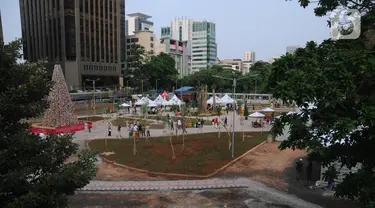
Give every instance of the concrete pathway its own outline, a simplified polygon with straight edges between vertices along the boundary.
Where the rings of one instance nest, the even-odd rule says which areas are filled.
[[[198,180],[188,180],[166,181],[92,181],[86,186],[76,193],[99,192],[103,193],[123,191],[157,191],[180,190],[198,190],[232,188],[246,188],[252,195],[266,200],[290,205],[290,207],[307,208],[320,208],[320,206],[307,202],[296,197],[268,187],[263,184],[245,178],[233,179],[224,179],[212,178],[214,179]]]
[[[108,132],[108,123],[111,119],[95,122],[94,121],[93,127],[90,132],[84,131],[76,132],[74,136],[73,142],[74,142],[80,145],[80,148],[85,148],[85,142],[91,139],[106,138],[112,139],[116,139],[117,133],[117,127],[112,126],[112,136],[110,137],[107,136]],[[241,130],[240,118],[236,113],[235,118],[235,131],[256,132],[266,131],[270,131],[270,126],[268,125],[263,128],[253,128],[251,125],[251,121],[256,119],[245,120]],[[150,129],[151,137],[165,136],[170,135],[170,131],[168,130],[166,135],[165,129]],[[203,129],[203,133],[219,132],[218,129],[213,127],[210,125],[204,125]],[[123,139],[129,138],[129,134],[126,128],[122,128],[121,134]],[[228,116],[228,127],[231,132],[232,129],[232,113],[230,112]],[[197,128],[186,128],[188,134],[195,134],[199,133]],[[226,131],[223,127],[221,130],[222,133],[226,133]],[[181,135],[182,131],[177,132]],[[116,117],[112,117],[113,120]],[[108,117],[107,115],[103,117]]]

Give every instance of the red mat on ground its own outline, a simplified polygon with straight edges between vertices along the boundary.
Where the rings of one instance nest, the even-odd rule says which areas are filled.
[[[51,127],[32,126],[29,129],[32,133],[37,134],[41,133],[46,134],[52,134],[69,133],[73,133],[79,131],[81,131],[85,129],[85,123],[83,122],[80,123],[68,126],[62,126],[53,128]],[[92,128],[92,122],[87,122],[89,128]]]

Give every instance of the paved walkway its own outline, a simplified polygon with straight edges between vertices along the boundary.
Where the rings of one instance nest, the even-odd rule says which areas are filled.
[[[112,127],[112,136],[110,137],[107,136],[108,132],[108,125],[109,119],[104,121],[99,121],[94,123],[91,132],[84,131],[76,132],[74,136],[74,142],[79,144],[81,148],[85,148],[84,144],[86,140],[100,138],[111,138],[115,139],[117,135],[117,127]],[[239,116],[236,114],[235,121],[235,131],[246,131],[251,132],[270,131],[270,127],[269,125],[263,128],[253,128],[251,125],[251,119],[244,121],[244,124],[241,129]],[[150,129],[151,136],[154,137],[162,136],[166,136],[166,135],[163,129]],[[218,129],[213,127],[210,125],[204,125],[203,129],[203,133],[218,132]],[[194,134],[198,133],[198,128],[186,128],[188,134]],[[231,111],[228,116],[228,126],[231,132],[232,116]],[[124,139],[129,138],[129,135],[125,128],[122,128],[122,135]],[[226,130],[222,128],[220,132],[225,133]],[[179,134],[182,134],[182,131],[179,131]],[[169,136],[170,131],[168,131]]]
[[[188,180],[166,181],[92,181],[86,186],[76,193],[99,192],[106,192],[104,193],[123,191],[157,191],[180,190],[195,190],[212,189],[235,188],[244,188],[254,196],[260,198],[262,198],[266,200],[290,205],[290,207],[307,208],[322,208],[319,206],[300,199],[295,196],[289,195],[277,190],[268,187],[261,183],[244,178],[234,179],[224,179],[212,178],[214,179],[198,180]]]

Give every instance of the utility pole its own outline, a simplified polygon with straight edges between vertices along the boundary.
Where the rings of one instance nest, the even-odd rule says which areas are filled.
[[[237,82],[236,78],[233,78],[233,104],[234,108],[233,115],[232,120],[233,118],[232,133],[232,158],[234,158],[234,146],[235,142],[234,144],[235,130],[235,121],[236,105],[235,97],[236,87],[236,80]]]
[[[236,78],[232,78],[234,79],[218,76],[214,75],[212,76],[218,78],[222,79],[231,80],[233,81],[233,105],[234,109],[233,114],[232,120],[233,118],[232,125],[232,158],[234,158],[234,152],[235,138],[234,140],[235,134],[235,122],[236,104],[235,97],[236,87],[237,81],[240,80],[252,77],[258,76],[259,75],[255,74],[254,75],[237,79]]]
[[[94,80],[86,79],[86,81],[92,82],[93,86],[93,99],[94,113],[94,117],[96,114],[96,106],[95,91],[96,91],[95,86],[96,81],[98,81],[101,79],[99,78],[98,78]]]

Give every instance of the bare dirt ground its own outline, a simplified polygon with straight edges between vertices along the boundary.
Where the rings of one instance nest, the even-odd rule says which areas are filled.
[[[322,191],[324,190],[316,189],[312,190],[308,188],[305,181],[296,182],[295,161],[302,157],[306,163],[306,152],[301,150],[288,150],[280,151],[278,148],[279,142],[275,142],[273,143],[267,143],[261,146],[246,156],[235,164],[227,168],[224,172],[220,173],[217,177],[229,178],[238,177],[245,177],[255,181],[261,182],[271,187],[296,196],[307,201],[317,204],[323,207],[336,208],[353,208],[358,206],[350,201],[341,199],[335,199],[331,197],[322,197]],[[130,171],[108,164],[102,163],[97,174],[97,179],[108,180],[167,180],[172,178],[154,177],[149,176],[146,174],[142,174]],[[319,180],[320,174],[320,164],[314,164],[313,169],[314,170],[313,177],[314,181]]]

